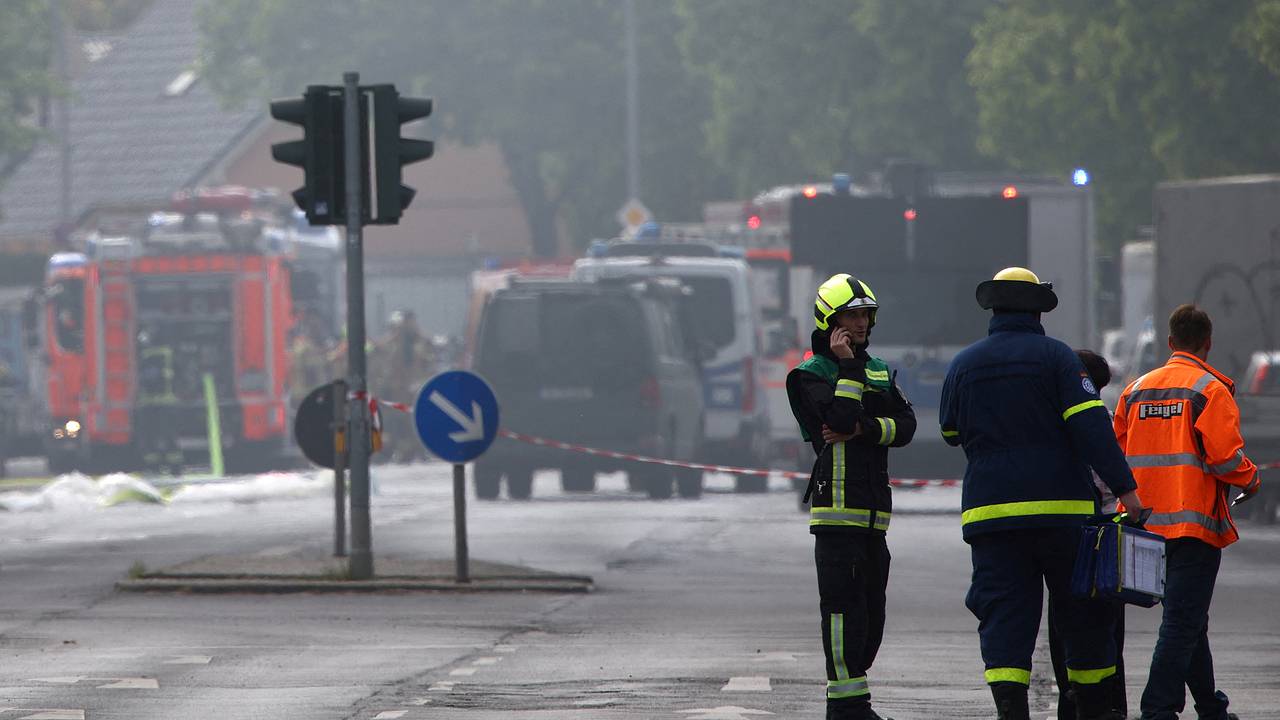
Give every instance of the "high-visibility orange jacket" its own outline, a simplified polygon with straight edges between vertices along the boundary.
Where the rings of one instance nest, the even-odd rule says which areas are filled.
[[[1138,494],[1144,505],[1153,508],[1146,528],[1171,539],[1191,536],[1221,549],[1239,538],[1229,513],[1228,484],[1255,492],[1260,481],[1256,466],[1244,453],[1233,382],[1202,360],[1186,352],[1175,352],[1166,364],[1138,378],[1125,389],[1119,400],[1113,422],[1117,438],[1138,484]]]

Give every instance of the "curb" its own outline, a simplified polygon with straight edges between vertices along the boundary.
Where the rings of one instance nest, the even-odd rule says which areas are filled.
[[[414,578],[394,577],[359,581],[322,579],[301,577],[289,578],[239,577],[189,577],[160,575],[117,581],[116,590],[123,592],[141,592],[207,594],[375,593],[384,592],[486,593],[490,592],[589,593],[595,589],[591,577],[571,576],[554,576],[519,578],[474,578],[467,584],[448,578]]]

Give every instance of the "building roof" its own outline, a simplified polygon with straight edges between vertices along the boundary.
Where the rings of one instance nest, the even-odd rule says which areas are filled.
[[[233,111],[221,107],[211,88],[194,73],[201,42],[194,12],[199,0],[158,0],[122,35],[86,46],[89,64],[72,82],[70,108],[72,221],[100,205],[142,205],[167,199],[175,190],[199,182],[217,161],[226,156],[265,115],[261,107],[247,106]],[[44,139],[0,189],[0,244],[49,239],[59,220],[61,155],[55,138]]]

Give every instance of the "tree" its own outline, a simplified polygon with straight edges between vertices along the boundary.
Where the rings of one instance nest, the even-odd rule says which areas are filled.
[[[492,0],[482,3],[459,3],[441,0],[407,3],[390,0],[318,4],[305,0],[230,0],[206,5],[201,17],[206,45],[205,75],[230,103],[261,99],[270,94],[296,94],[308,83],[336,84],[344,69],[359,68],[363,81],[393,81],[407,91],[435,96],[441,137],[464,143],[495,141],[503,152],[532,228],[537,255],[553,255],[566,237],[581,246],[591,236],[617,228],[611,216],[625,198],[623,184],[624,114],[621,4],[607,0]],[[676,20],[670,2],[639,2],[642,112],[643,182],[650,207],[663,216],[683,216],[695,209],[697,199],[674,190],[683,178],[700,176],[699,93],[681,66],[671,38]]]
[[[0,176],[32,147],[39,135],[39,113],[42,101],[48,97],[55,84],[49,68],[52,48],[48,5],[40,0],[11,0],[0,4]]]
[[[712,115],[706,126],[707,144],[720,168],[731,175],[738,194],[749,194],[786,179],[802,180],[837,171],[865,171],[892,157],[916,158],[947,168],[974,169],[985,163],[975,149],[974,99],[962,66],[972,44],[971,30],[993,0],[958,0],[943,9],[928,0],[813,0],[803,3],[780,3],[769,0],[682,0],[678,8],[685,21],[680,47],[691,66],[708,77],[712,88]]]
[[[1277,18],[1274,2],[1203,3],[1192,0],[1013,0],[989,11],[975,31],[977,42],[967,67],[979,101],[979,148],[1015,167],[1063,174],[1076,163],[1090,167],[1098,182],[1100,227],[1104,241],[1111,245],[1127,237],[1134,226],[1149,223],[1152,185],[1159,180],[1253,172],[1274,168],[1280,157],[1271,126],[1280,107],[1275,70],[1265,64],[1278,46],[1267,40],[1258,16]]]

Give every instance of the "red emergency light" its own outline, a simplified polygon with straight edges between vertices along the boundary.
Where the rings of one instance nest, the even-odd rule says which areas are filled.
[[[804,187],[802,191],[803,196],[810,199],[815,198],[818,194],[818,190],[816,186],[810,185]]]
[[[1013,199],[1018,197],[1018,191],[1015,185],[1008,185],[1003,188],[1002,192],[1002,196],[1006,199]]]
[[[918,215],[917,211],[913,208],[909,208],[903,212],[903,216],[906,221],[911,222],[916,220]]]
[[[747,220],[747,227],[752,230],[756,230],[760,228],[762,223],[761,219],[759,215],[751,215]]]

